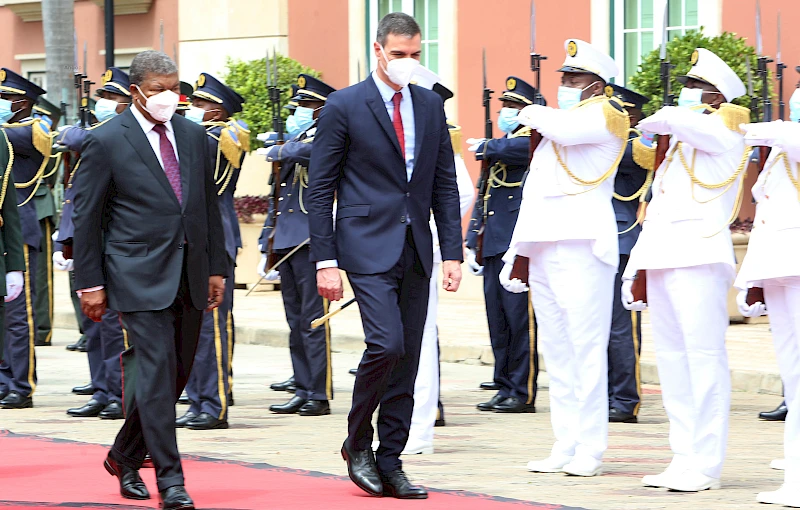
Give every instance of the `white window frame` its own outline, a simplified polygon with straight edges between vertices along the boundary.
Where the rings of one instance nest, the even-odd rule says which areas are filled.
[[[379,23],[378,10],[378,0],[369,0],[369,23],[367,29],[368,42],[374,40],[374,33]],[[439,57],[441,60],[442,48],[441,16],[443,11],[441,0],[436,2],[439,10],[437,18],[440,24],[439,31],[439,35],[437,39],[428,39],[422,38],[423,53],[427,52],[430,43],[435,43],[439,45]],[[401,7],[400,11],[414,17],[414,0],[401,0]],[[377,64],[377,60],[370,44],[367,49],[370,61],[370,70],[376,69]],[[429,0],[426,0],[425,5],[427,11]],[[426,12],[425,20],[429,19],[428,12]],[[425,55],[424,61],[428,61],[427,55]],[[423,31],[427,31],[427,27],[423,27]]]

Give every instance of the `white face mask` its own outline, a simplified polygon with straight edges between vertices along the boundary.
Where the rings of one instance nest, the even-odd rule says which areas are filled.
[[[789,101],[790,115],[790,120],[793,122],[800,122],[800,89],[798,87],[792,95]]]
[[[558,89],[558,97],[557,95],[559,109],[567,110],[572,108],[581,102],[581,97],[584,91],[599,82],[595,81],[583,89],[579,89],[561,85]]]
[[[117,108],[121,103],[116,101],[104,98],[101,98],[97,100],[94,111],[98,122],[102,122],[117,115]]]
[[[207,110],[197,107],[193,106],[189,106],[185,113],[185,118],[199,124],[203,122]]]
[[[420,65],[419,61],[413,58],[397,58],[390,61],[381,45],[381,52],[386,63],[386,65],[381,64],[386,74],[391,82],[401,87],[406,87],[410,82],[415,71]]]
[[[142,105],[140,100],[139,103],[157,122],[165,123],[171,119],[177,109],[180,96],[171,90],[167,90],[149,97],[144,94],[137,84],[136,86],[139,92],[144,97],[146,97],[146,104]]]

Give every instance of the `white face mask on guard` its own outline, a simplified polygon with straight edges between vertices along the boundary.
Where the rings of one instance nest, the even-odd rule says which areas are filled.
[[[148,97],[144,94],[139,86],[135,85],[140,94],[146,98],[146,102],[143,106],[139,100],[139,104],[157,121],[163,123],[169,121],[176,112],[180,96],[170,90],[166,90],[152,96]]]
[[[390,61],[381,45],[381,52],[386,63],[385,67],[381,62],[381,64],[385,72],[391,82],[403,88],[408,86],[411,81],[413,74],[420,64],[415,58],[397,58]]]

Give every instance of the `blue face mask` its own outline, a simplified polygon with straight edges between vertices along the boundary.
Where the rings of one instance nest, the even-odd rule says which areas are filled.
[[[792,95],[789,101],[790,115],[790,120],[793,122],[800,122],[800,89],[798,87]]]
[[[306,131],[308,129],[313,125],[315,121],[313,117],[315,109],[299,106],[298,105],[293,116],[295,119],[296,125],[300,132]]]
[[[558,87],[558,101],[559,109],[563,110],[567,110],[572,108],[581,102],[581,97],[584,91],[593,86],[598,81],[595,81],[583,89],[579,89],[570,87],[562,86]]]
[[[704,91],[702,89],[690,88],[684,87],[681,91],[678,100],[678,106],[681,107],[693,109],[699,107],[703,104],[702,99]]]
[[[185,112],[185,118],[193,122],[198,124],[202,123],[206,112],[204,109],[192,106],[190,106]]]
[[[98,122],[102,122],[117,115],[116,109],[120,103],[109,99],[102,98],[97,100],[94,110],[94,114],[98,121]]]
[[[5,99],[0,99],[0,124],[7,122],[18,112],[12,111],[12,106],[16,101],[13,102]]]
[[[519,114],[519,110],[513,108],[505,107],[500,110],[498,122],[498,126],[501,131],[505,133],[511,133],[521,125],[517,120]]]
[[[293,138],[300,134],[302,131],[298,125],[294,114],[287,118],[286,124],[286,128],[290,138]]]

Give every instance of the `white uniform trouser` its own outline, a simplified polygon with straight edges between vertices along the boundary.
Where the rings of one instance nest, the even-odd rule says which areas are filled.
[[[678,470],[690,469],[712,478],[720,478],[726,448],[731,394],[731,384],[725,340],[725,333],[728,326],[727,295],[732,283],[729,267],[723,264],[711,264],[673,269],[647,270],[647,295],[663,403],[670,422],[669,442],[674,455],[670,468]]]
[[[784,472],[784,484],[797,488],[800,483],[800,312],[800,277],[764,280],[763,286],[778,363],[784,385],[785,398],[788,410],[784,428],[784,446],[786,462],[786,468]]]
[[[588,456],[600,460],[607,447],[608,423],[607,356],[613,304],[613,283],[617,268],[602,262],[592,254],[592,242],[584,240],[534,243],[529,265],[531,297],[537,318],[539,347],[543,355],[550,381],[549,389],[552,426],[556,440],[551,453],[558,456]]]
[[[414,387],[414,403],[409,434],[409,445],[420,442],[433,443],[434,427],[438,410],[439,390],[439,351],[437,329],[438,289],[438,277],[441,263],[434,263],[431,275],[427,316],[424,328],[418,370]]]

